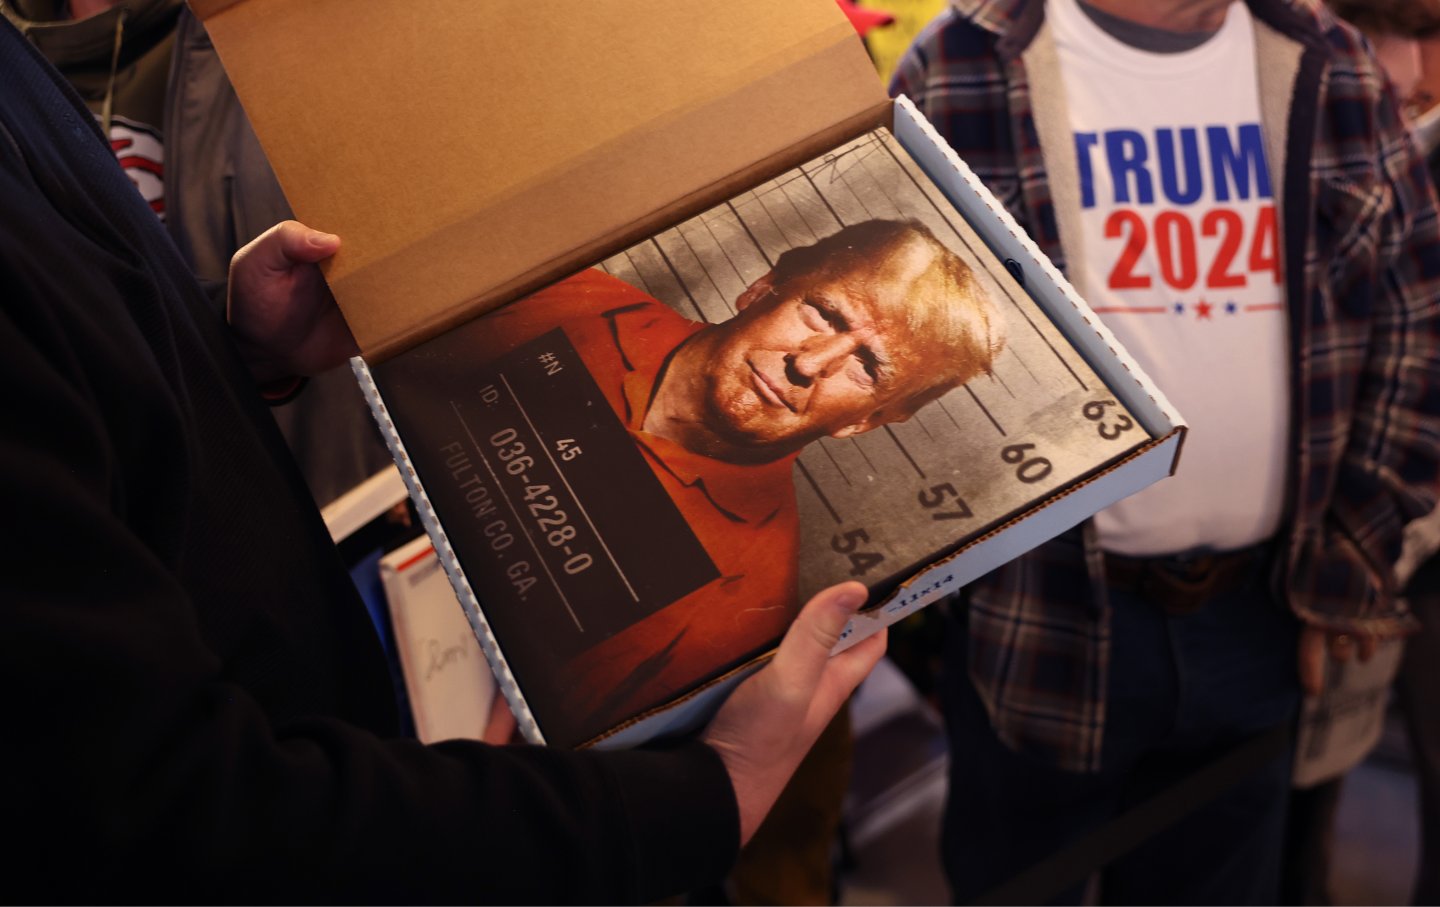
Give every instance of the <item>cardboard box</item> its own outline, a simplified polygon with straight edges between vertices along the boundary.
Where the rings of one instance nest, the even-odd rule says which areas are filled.
[[[871,585],[874,604],[847,628],[843,649],[1171,472],[1184,434],[1183,422],[1063,279],[907,101],[887,102],[855,36],[830,0],[772,4],[557,3],[511,15],[455,1],[428,5],[426,20],[394,24],[367,6],[319,0],[195,0],[300,219],[345,238],[327,276],[365,354],[356,369],[467,614],[524,734],[535,742],[624,746],[700,724],[736,682],[763,663],[804,594],[850,575]],[[727,359],[720,338],[777,311],[827,343],[884,319],[870,301],[869,318],[793,289],[800,272],[849,286],[859,265],[785,265],[858,224],[915,219],[963,264],[942,281],[930,258],[898,277],[915,244],[886,245],[887,286],[974,286],[1005,313],[979,346],[929,348],[935,327],[883,328],[835,367],[881,399],[865,417],[822,426],[833,438],[791,451],[711,397],[678,394],[689,383],[739,387],[745,406],[810,413],[787,395],[814,379],[798,346],[780,358]],[[1004,351],[919,410],[894,404],[904,375],[943,371],[1004,335]],[[340,138],[375,111],[396,111],[396,121],[358,151]],[[727,508],[716,466],[676,466],[685,455],[759,470],[725,472],[741,503]],[[616,310],[647,312],[645,324],[618,326]],[[850,183],[862,173],[882,188],[868,198]],[[706,257],[734,270],[725,287]]]

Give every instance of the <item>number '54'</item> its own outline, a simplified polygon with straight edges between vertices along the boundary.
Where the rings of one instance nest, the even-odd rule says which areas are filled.
[[[845,533],[832,536],[831,549],[838,553],[848,555],[851,566],[850,575],[854,577],[862,576],[884,561],[884,556],[878,552],[858,550],[860,544],[871,542],[865,529],[855,529]]]

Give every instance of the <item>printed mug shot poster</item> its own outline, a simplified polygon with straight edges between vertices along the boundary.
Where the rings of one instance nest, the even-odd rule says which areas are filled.
[[[548,739],[565,746],[580,743],[769,651],[808,594],[851,577],[881,592],[942,554],[1006,521],[1039,498],[1111,464],[1149,439],[1023,290],[1023,275],[998,262],[886,130],[877,130],[570,277],[374,367],[375,378],[461,564]]]

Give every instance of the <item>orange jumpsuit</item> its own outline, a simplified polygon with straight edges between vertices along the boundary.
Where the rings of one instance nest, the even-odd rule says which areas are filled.
[[[791,472],[795,455],[765,464],[735,464],[692,453],[674,442],[641,430],[653,393],[676,349],[707,326],[687,319],[632,286],[593,269],[550,286],[483,318],[471,334],[482,360],[496,357],[560,325],[669,496],[721,573],[720,577],[578,655],[558,685],[588,728],[599,734],[628,718],[664,704],[774,646],[797,613],[797,512]],[[654,556],[665,557],[663,539],[658,539]]]

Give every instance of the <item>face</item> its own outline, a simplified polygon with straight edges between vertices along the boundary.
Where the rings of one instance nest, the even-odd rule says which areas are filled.
[[[940,292],[938,279],[929,271],[935,253],[922,243],[912,243],[877,263],[863,265],[843,274],[797,275],[778,285],[768,276],[753,284],[737,302],[742,312],[719,328],[724,330],[707,371],[707,423],[730,442],[758,449],[791,450],[824,436],[845,437],[909,417],[904,403],[922,387],[930,344],[913,333],[901,316],[919,294]]]

